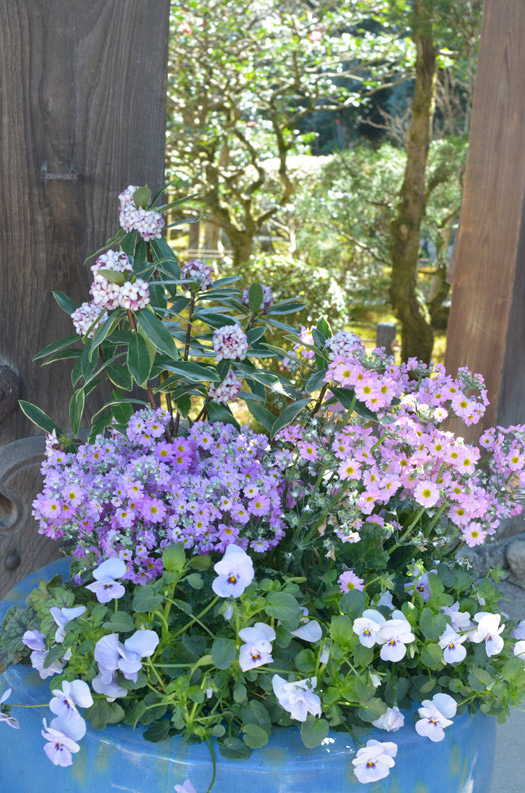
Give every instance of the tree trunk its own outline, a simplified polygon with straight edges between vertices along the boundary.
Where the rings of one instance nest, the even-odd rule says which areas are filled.
[[[420,245],[420,228],[425,206],[425,179],[434,110],[436,77],[437,71],[436,50],[433,39],[432,22],[433,0],[414,0],[412,37],[417,49],[415,83],[411,122],[408,139],[405,173],[396,216],[390,226],[391,235],[390,248],[392,260],[392,279],[390,293],[392,305],[401,324],[402,358],[416,357],[427,362],[431,358],[433,343],[433,333],[424,308],[417,296],[417,274]]]

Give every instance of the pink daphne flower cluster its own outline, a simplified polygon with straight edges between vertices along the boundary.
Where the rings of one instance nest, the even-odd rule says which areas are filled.
[[[100,325],[104,322],[107,317],[106,311],[99,305],[93,302],[83,302],[71,315],[71,319],[78,335],[93,338],[95,332]]]
[[[216,361],[227,360],[243,360],[246,356],[248,349],[248,341],[245,333],[238,324],[231,324],[220,327],[213,332],[213,346],[216,356]]]
[[[140,188],[130,185],[119,196],[119,221],[123,230],[129,233],[136,230],[144,241],[148,241],[161,237],[165,222],[163,216],[159,213],[153,210],[147,210],[142,207],[137,207],[134,200],[134,194]]]
[[[131,262],[125,253],[109,250],[100,256],[91,268],[94,276],[94,281],[90,290],[95,304],[101,308],[111,310],[119,307],[136,311],[146,307],[150,301],[149,287],[147,282],[142,279],[133,277]],[[102,274],[106,270],[122,274],[126,279],[121,284],[110,281]]]
[[[224,404],[236,400],[242,389],[242,381],[235,375],[234,371],[230,369],[224,378],[222,382],[216,385],[212,383],[208,390],[208,396],[217,402]]]
[[[182,265],[180,271],[181,279],[185,281],[189,281],[194,283],[182,284],[182,288],[192,289],[193,284],[200,290],[205,290],[212,285],[212,281],[211,276],[212,270],[211,266],[207,265],[200,259],[191,259]]]
[[[100,558],[119,557],[126,570],[98,568],[97,578],[91,587],[100,598],[120,591],[121,580],[144,584],[162,574],[162,552],[165,546],[179,542],[199,553],[222,552],[232,543],[262,554],[277,545],[284,534],[283,509],[285,459],[278,463],[269,452],[267,436],[220,423],[196,422],[186,437],[167,442],[163,432],[169,417],[166,412],[147,409],[135,413],[128,423],[127,436],[97,437],[93,443],[82,445],[75,454],[52,449],[43,466],[44,487],[33,503],[34,515],[39,523],[39,532],[55,539],[66,536],[75,540],[73,555],[81,559],[91,553]]]

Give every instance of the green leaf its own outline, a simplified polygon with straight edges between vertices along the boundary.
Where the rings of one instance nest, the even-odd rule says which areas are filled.
[[[329,724],[327,720],[323,718],[316,718],[310,715],[309,715],[306,721],[302,723],[300,731],[302,740],[304,744],[307,748],[314,748],[322,743],[328,735],[329,731]]]
[[[246,335],[247,337],[247,341],[249,345],[253,345],[263,337],[266,332],[266,327],[256,327],[249,330]]]
[[[111,632],[123,633],[132,631],[135,626],[133,619],[128,612],[118,611],[113,613],[109,619],[104,624],[105,629]]]
[[[69,415],[74,437],[78,437],[78,435],[80,424],[84,410],[85,400],[85,392],[82,387],[74,392],[71,398],[69,406]]]
[[[150,742],[156,743],[165,739],[168,735],[171,727],[171,722],[167,719],[162,719],[161,721],[157,722],[143,732],[143,738]]]
[[[153,590],[151,585],[145,585],[135,590],[135,593],[133,599],[133,610],[139,612],[146,612],[154,609],[163,602],[163,598],[162,594],[158,593]]]
[[[443,614],[434,614],[430,608],[426,607],[421,613],[419,621],[419,626],[426,639],[433,640],[439,639],[447,627],[447,623]]]
[[[219,749],[222,756],[229,760],[239,761],[240,760],[245,760],[249,758],[251,754],[251,749],[240,739],[233,736],[229,736],[219,743]]]
[[[48,356],[47,360],[42,363],[42,366],[48,365],[57,361],[61,360],[65,360],[74,358],[78,358],[82,355],[82,350],[77,348],[68,348],[70,349],[65,349],[58,352],[53,355]]]
[[[271,718],[266,708],[262,702],[256,699],[253,699],[244,704],[241,710],[241,718],[245,724],[251,723],[260,727],[269,733],[271,730]]]
[[[250,309],[254,314],[259,311],[263,302],[264,296],[263,289],[261,285],[257,283],[253,283],[249,288],[248,295],[248,300]]]
[[[65,650],[61,644],[57,644],[49,650],[44,660],[44,664],[43,665],[46,670],[52,663],[62,658],[64,654]]]
[[[174,359],[178,359],[178,352],[174,341],[168,329],[158,317],[150,309],[144,309],[135,313],[140,327],[157,348]]]
[[[248,724],[243,725],[242,730],[244,743],[252,749],[260,748],[268,743],[269,735],[267,732],[257,725],[248,723]]]
[[[182,571],[186,562],[186,557],[184,547],[182,543],[177,543],[165,547],[162,554],[162,560],[164,569],[169,571],[178,573]]]
[[[305,390],[311,393],[320,389],[327,384],[325,380],[327,370],[328,369],[324,368],[312,374],[308,379],[305,385]]]
[[[360,618],[366,607],[365,597],[363,592],[357,589],[354,589],[343,594],[340,599],[339,606],[339,610],[353,619]]]
[[[239,430],[239,425],[229,408],[225,405],[211,401],[206,403],[207,414],[210,421],[215,422],[220,422],[233,425]]]
[[[353,622],[347,615],[339,615],[331,619],[330,628],[330,635],[333,641],[339,644],[345,645],[351,642],[355,635],[353,631]]]
[[[220,382],[220,376],[214,368],[189,361],[178,360],[163,367],[168,371],[176,373],[193,382]]]
[[[106,372],[109,378],[118,388],[129,391],[133,388],[133,381],[132,374],[126,366],[122,365],[111,364],[107,366]]]
[[[309,403],[312,399],[302,399],[289,405],[282,411],[280,415],[275,421],[272,427],[271,433],[271,437],[274,438],[278,431],[282,429],[294,421],[294,420]]]
[[[70,346],[75,343],[79,342],[80,337],[76,334],[75,335],[66,337],[52,343],[48,345],[33,356],[33,361],[35,361],[49,356]]]
[[[110,711],[109,704],[105,699],[95,700],[95,705],[90,709],[89,718],[90,725],[96,730],[103,730],[107,726],[110,716]]]
[[[52,420],[52,419],[35,405],[24,400],[19,400],[20,407],[24,414],[37,426],[47,433],[52,433],[54,429],[58,435],[64,433]]]
[[[223,637],[218,637],[213,642],[211,651],[212,657],[216,667],[219,669],[225,669],[229,668],[237,656],[237,649],[234,641]]]
[[[245,685],[239,682],[234,685],[233,691],[233,698],[235,702],[239,704],[245,702],[247,695],[247,689]]]
[[[117,285],[121,286],[125,283],[127,279],[127,275],[126,273],[109,269],[101,269],[97,271],[97,275],[100,275],[108,281]]]
[[[246,404],[251,415],[263,426],[266,431],[271,432],[276,417],[268,410],[260,405],[259,403],[251,401],[247,401]]]
[[[147,208],[151,199],[151,190],[146,186],[142,186],[137,189],[133,194],[133,200],[137,208],[141,207],[143,208]]]
[[[133,333],[131,337],[128,350],[127,363],[130,372],[133,378],[140,386],[144,387],[147,383],[151,372],[153,361],[151,361],[147,342],[141,333]]]
[[[197,573],[192,573],[185,578],[185,580],[193,589],[198,590],[203,589],[204,583],[201,575]]]
[[[287,627],[291,630],[295,630],[299,624],[300,614],[300,610],[299,605],[296,599],[292,594],[284,592],[271,592],[266,598],[265,611],[267,615],[281,621]]]
[[[77,307],[73,300],[63,293],[59,291],[53,291],[52,293],[56,301],[63,311],[69,315],[76,311]]]
[[[189,566],[197,570],[204,571],[208,569],[211,564],[211,560],[210,556],[206,555],[190,557]]]
[[[443,659],[443,652],[439,645],[440,644],[432,643],[422,648],[420,656],[423,663],[426,666],[430,669],[436,670],[441,668],[444,664]]]

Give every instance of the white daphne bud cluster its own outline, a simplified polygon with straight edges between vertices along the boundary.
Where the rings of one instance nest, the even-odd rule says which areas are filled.
[[[247,336],[238,324],[223,326],[215,330],[213,334],[213,347],[216,354],[216,361],[218,362],[224,359],[235,360],[242,360],[245,358],[248,348]]]
[[[201,259],[192,259],[181,266],[181,279],[185,281],[192,280],[198,282],[199,290],[204,290],[212,285],[211,273],[212,269],[210,265],[206,265]],[[182,287],[187,289],[191,286],[187,284],[183,284]]]
[[[132,275],[132,266],[126,253],[110,250],[100,256],[91,268],[94,276],[94,281],[90,290],[93,297],[93,302],[97,306],[111,310],[119,307],[136,311],[146,307],[150,301],[149,287],[147,282],[139,278],[132,281],[127,277]],[[115,283],[105,277],[104,271],[111,271],[117,273],[122,273],[125,280],[121,283]]]
[[[236,376],[231,368],[222,382],[216,385],[211,385],[208,391],[209,396],[214,400],[219,403],[225,404],[236,399],[242,388],[242,381]]]
[[[88,338],[93,338],[96,329],[103,323],[107,316],[106,312],[102,310],[102,307],[94,302],[85,302],[70,315],[76,332],[81,336],[85,336],[87,333]]]
[[[120,206],[119,215],[119,221],[123,230],[129,233],[136,230],[145,242],[161,237],[165,222],[163,216],[159,213],[153,210],[147,210],[141,206],[137,207],[134,201],[134,194],[140,188],[130,185],[119,196],[119,202]]]

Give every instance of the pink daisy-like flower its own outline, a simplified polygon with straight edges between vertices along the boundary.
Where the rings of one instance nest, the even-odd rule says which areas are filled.
[[[338,581],[342,592],[345,593],[351,591],[355,589],[362,591],[364,590],[364,580],[359,578],[352,570],[349,570],[344,572],[339,576]]]
[[[434,506],[438,501],[440,496],[439,489],[435,483],[429,480],[423,480],[417,484],[414,493],[414,498],[421,506],[430,507]]]

